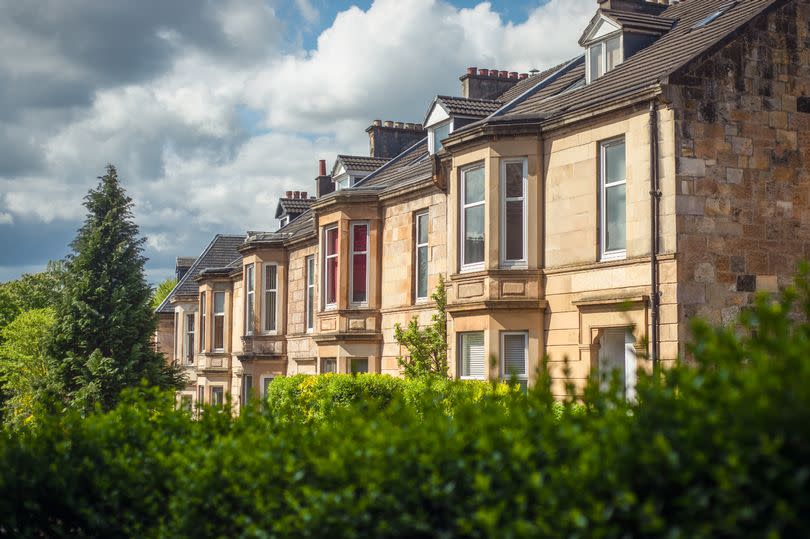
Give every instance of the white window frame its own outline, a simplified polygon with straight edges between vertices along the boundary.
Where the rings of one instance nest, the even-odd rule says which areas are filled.
[[[194,354],[193,350],[195,343],[196,336],[195,332],[196,314],[192,312],[184,314],[185,324],[184,356],[186,365],[194,365]],[[191,320],[191,324],[189,324],[189,317]]]
[[[417,302],[427,301],[430,296],[429,283],[430,268],[429,235],[430,224],[429,209],[425,209],[414,214],[414,297]],[[421,247],[425,247],[426,267],[427,274],[425,278],[428,283],[424,296],[419,296],[419,277],[420,259],[419,252]],[[419,243],[420,231],[420,218],[424,218],[424,226],[427,227],[426,236],[427,240],[423,243]]]
[[[618,37],[619,41],[619,48],[621,60],[613,69],[624,62],[624,36],[623,32],[617,32],[603,37],[599,41],[588,46],[585,57],[586,57],[586,84],[590,84],[596,80],[592,78],[591,71],[591,49],[594,47],[601,47],[602,76],[605,76],[610,70],[608,69],[607,50],[607,41],[610,41]]]
[[[279,219],[279,223],[280,227],[281,228],[285,226],[290,223],[290,219],[289,215],[287,215]]]
[[[280,310],[279,301],[280,296],[278,292],[279,274],[279,266],[275,263],[263,263],[262,283],[264,292],[263,295],[263,301],[261,313],[262,333],[269,335],[274,335],[278,333],[279,319],[279,314]],[[267,306],[269,302],[269,296],[275,294],[275,325],[272,329],[267,327]],[[267,285],[267,275],[269,267],[275,267],[275,281],[274,288],[269,289]]]
[[[484,270],[486,261],[487,245],[486,216],[487,188],[486,167],[483,161],[461,168],[460,180],[459,199],[460,216],[459,223],[460,272],[464,273]],[[483,247],[484,261],[469,264],[465,264],[465,253],[466,209],[479,206],[484,205],[484,243]],[[480,168],[484,173],[484,196],[482,201],[469,204],[465,204],[465,198],[466,184],[465,180],[466,174]]]
[[[622,260],[626,258],[627,225],[626,220],[626,199],[627,193],[626,189],[627,179],[626,165],[627,161],[627,149],[624,136],[615,138],[599,142],[599,176],[600,212],[600,261]],[[606,198],[607,188],[625,184],[625,248],[606,251],[607,241],[607,225]],[[606,149],[617,144],[622,144],[625,148],[625,178],[619,181],[615,181],[609,184],[605,183],[606,177]]]
[[[305,308],[306,331],[310,332],[314,331],[315,305],[315,291],[316,287],[315,268],[315,257],[312,255],[305,257],[305,273],[306,285]]]
[[[502,268],[520,269],[524,269],[528,268],[528,158],[510,158],[501,160],[500,174],[501,180],[500,195],[501,199],[500,242],[500,263]],[[512,202],[515,201],[522,201],[523,205],[523,221],[522,226],[523,232],[522,259],[510,260],[506,258],[507,224],[507,202]],[[517,163],[522,163],[522,197],[518,198],[514,197],[507,199],[506,192],[506,168],[508,164],[514,164]]]
[[[458,378],[462,380],[488,380],[488,361],[486,355],[486,333],[482,330],[479,331],[469,331],[457,333],[457,351],[456,355]],[[465,335],[470,335],[473,334],[481,334],[483,338],[484,356],[484,372],[482,376],[465,376],[461,374],[463,371],[463,349],[462,340]]]
[[[449,125],[448,136],[453,133],[454,129],[454,125],[453,118],[450,118],[444,121],[438,122],[428,128],[428,143],[429,153],[432,155],[437,153],[438,149],[435,148],[435,145],[438,141],[435,140],[435,133],[436,129]]]
[[[262,399],[266,399],[267,395],[265,383],[265,380],[270,380],[270,384],[277,376],[273,374],[264,374],[266,375],[261,375],[260,380],[260,395]]]
[[[528,331],[525,330],[521,331],[502,331],[500,336],[501,378],[507,381],[512,380],[512,373],[506,372],[505,341],[507,336],[522,336],[524,339],[524,374],[521,375],[515,374],[515,379],[519,381],[528,381],[529,367],[529,354],[528,350],[529,342],[529,338]]]
[[[182,328],[179,323],[180,319],[179,312],[175,309],[174,316],[174,346],[173,355],[174,363],[177,363],[180,359],[179,347],[180,341],[180,334],[182,334]]]
[[[214,307],[213,320],[214,321],[212,333],[212,348],[214,352],[224,352],[226,343],[225,320],[226,301],[225,292],[219,291],[220,292],[214,291],[213,303]],[[216,348],[216,333],[217,319],[222,317],[222,348]],[[216,312],[216,298],[217,294],[222,294],[223,300],[223,312]]]
[[[349,296],[351,306],[367,306],[369,299],[369,284],[370,280],[369,275],[370,271],[369,264],[369,257],[370,227],[368,221],[351,222],[350,229],[350,261]],[[355,273],[354,261],[355,255],[364,255],[366,263],[365,276],[365,299],[358,301],[354,301],[354,271]],[[355,232],[357,227],[365,227],[366,233],[365,251],[355,251]]]
[[[337,308],[337,304],[339,300],[338,294],[340,273],[339,267],[340,241],[338,228],[336,225],[323,228],[323,249],[322,280],[323,306],[324,310],[333,310]],[[334,293],[335,303],[328,303],[328,288],[329,284],[328,267],[329,260],[333,258],[336,259],[335,284],[335,289]],[[334,255],[328,255],[328,236],[330,231],[335,231],[337,243]]]
[[[255,322],[255,290],[256,279],[255,264],[249,264],[245,266],[244,282],[245,284],[245,317],[244,319],[245,329],[244,333],[247,337],[253,335]]]

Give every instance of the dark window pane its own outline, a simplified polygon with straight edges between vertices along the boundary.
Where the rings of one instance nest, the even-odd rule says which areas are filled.
[[[472,264],[484,261],[484,226],[485,208],[482,204],[481,206],[464,209],[465,224],[464,239],[464,264]]]
[[[326,277],[327,277],[326,296],[326,304],[332,304],[336,303],[337,270],[337,258],[331,258],[327,260]]]
[[[508,163],[505,165],[506,173],[506,198],[518,198],[523,197],[523,165],[522,161],[517,163]]]
[[[356,225],[353,229],[353,252],[359,252],[366,251],[367,247],[367,225]]]
[[[606,250],[609,251],[625,249],[626,243],[626,203],[625,196],[626,184],[620,184],[606,189]]]
[[[524,255],[523,251],[524,245],[524,228],[523,201],[506,202],[506,260],[524,260]]]
[[[216,316],[214,326],[214,349],[224,349],[224,316]]]
[[[326,232],[326,251],[327,255],[332,255],[337,254],[337,246],[338,238],[337,229],[331,229]]]
[[[359,254],[357,255],[353,255],[353,273],[352,302],[362,302],[366,301],[366,285],[367,263],[367,254]]]
[[[417,297],[422,298],[427,297],[428,281],[428,263],[427,259],[428,251],[427,246],[417,248]]]

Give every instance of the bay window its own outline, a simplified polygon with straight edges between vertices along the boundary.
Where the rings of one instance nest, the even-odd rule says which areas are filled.
[[[501,337],[502,378],[507,381],[515,379],[525,390],[528,382],[528,332],[502,332]]]
[[[338,258],[338,231],[337,227],[331,227],[324,230],[324,282],[323,286],[324,298],[324,305],[327,309],[336,307],[337,302]]]
[[[351,226],[351,244],[352,248],[351,257],[351,302],[355,304],[367,304],[368,296],[368,223],[358,223]]]
[[[417,300],[426,299],[428,296],[428,236],[429,216],[429,212],[422,212],[415,215],[415,244],[414,248],[415,258],[415,296]]]
[[[254,314],[255,292],[255,273],[253,264],[250,264],[245,267],[245,289],[246,293],[245,310],[245,335],[252,335],[254,330]]]
[[[277,267],[274,263],[265,265],[264,286],[264,332],[275,332],[277,329],[277,300],[278,296],[277,281]]]
[[[461,242],[461,271],[467,271],[483,270],[484,265],[485,235],[485,177],[483,164],[461,170],[461,191],[460,195],[461,205]]]
[[[528,210],[527,205],[527,159],[518,160],[503,160],[501,167],[501,266],[506,267],[527,267]]]
[[[310,330],[314,329],[314,310],[315,288],[315,260],[313,256],[308,256],[306,259],[306,280],[307,284],[306,297],[306,329]]]
[[[469,332],[467,333],[460,333],[458,337],[459,377],[463,379],[487,379],[486,364],[484,345],[484,332]]]
[[[194,328],[195,322],[195,314],[186,314],[186,334],[185,345],[186,365],[194,365],[194,354],[195,332]]]
[[[216,352],[220,352],[224,351],[224,338],[225,316],[225,292],[214,292],[214,320],[213,343],[213,350]]]
[[[625,143],[624,138],[600,143],[600,202],[601,260],[607,260],[620,259],[626,257],[626,168]]]

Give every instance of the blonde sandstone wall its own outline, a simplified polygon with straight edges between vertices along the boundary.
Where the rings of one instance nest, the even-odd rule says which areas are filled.
[[[289,253],[289,275],[287,297],[287,340],[288,374],[317,374],[317,347],[306,329],[306,295],[307,291],[306,272],[306,258],[313,255],[315,259],[315,308],[313,312],[317,313],[320,300],[320,268],[317,244],[313,244],[293,249]]]
[[[650,163],[649,111],[643,108],[628,116],[548,136],[544,144],[546,216],[546,309],[545,328],[546,351],[550,357],[552,375],[556,381],[555,392],[562,393],[564,359],[568,360],[572,380],[580,387],[592,372],[592,346],[597,328],[615,325],[634,325],[638,345],[650,335],[649,297],[651,289],[649,256],[650,252]],[[665,360],[675,360],[678,352],[678,323],[676,302],[675,217],[674,117],[671,110],[661,109],[659,113],[659,173],[662,192],[660,222],[661,356]],[[627,167],[627,260],[599,263],[598,197],[599,193],[599,142],[625,136]],[[638,352],[647,353],[643,346]]]
[[[381,373],[396,375],[400,373],[397,358],[406,352],[394,340],[394,326],[398,323],[404,326],[416,315],[422,325],[428,324],[434,311],[433,302],[416,302],[414,298],[415,263],[414,242],[415,227],[414,214],[427,209],[429,213],[428,248],[428,270],[429,274],[428,287],[431,294],[437,283],[439,275],[447,275],[447,228],[445,195],[434,188],[429,188],[427,193],[384,206],[382,271],[381,324],[383,336],[383,348],[381,366]]]

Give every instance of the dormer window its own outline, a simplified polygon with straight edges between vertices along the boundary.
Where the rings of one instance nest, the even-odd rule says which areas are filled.
[[[428,133],[430,153],[435,154],[443,147],[441,141],[449,136],[452,131],[452,120],[447,121],[428,128]]]
[[[614,37],[594,43],[589,48],[587,58],[587,64],[588,83],[593,82],[623,62],[622,46],[622,35],[620,34]]]

